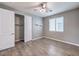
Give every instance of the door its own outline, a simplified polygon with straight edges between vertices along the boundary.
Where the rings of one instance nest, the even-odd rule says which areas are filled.
[[[32,40],[32,17],[30,16],[25,16],[24,23],[24,42],[26,42]]]
[[[15,31],[13,30],[15,30],[14,17],[14,12],[8,10],[2,9],[0,7],[0,50],[6,49],[12,47],[14,47],[15,43]]]

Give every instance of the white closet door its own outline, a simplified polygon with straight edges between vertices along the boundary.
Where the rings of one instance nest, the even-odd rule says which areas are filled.
[[[14,18],[14,12],[8,10],[2,9],[0,7],[0,50],[7,49],[7,48],[14,47],[15,43],[14,45],[15,41],[15,34],[13,33],[15,33],[14,29],[15,31]]]
[[[26,42],[32,40],[32,17],[30,16],[25,16],[24,23],[24,41]]]

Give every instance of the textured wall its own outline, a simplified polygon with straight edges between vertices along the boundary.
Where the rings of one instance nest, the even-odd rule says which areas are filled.
[[[51,16],[44,18],[44,34],[42,35],[49,37],[54,38],[65,41],[69,42],[73,42],[74,43],[79,44],[79,9],[77,9],[70,11],[61,13],[56,15]],[[59,16],[64,16],[64,32],[51,32],[48,30],[49,26],[48,22],[50,18],[57,17]]]

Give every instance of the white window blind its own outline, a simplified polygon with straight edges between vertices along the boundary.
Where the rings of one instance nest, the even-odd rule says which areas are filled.
[[[57,18],[56,19],[56,31],[61,32],[63,32],[64,28],[63,27],[64,23],[63,19],[65,19],[63,17],[59,17]]]
[[[51,19],[49,21],[49,31],[55,31],[55,18]]]
[[[53,31],[62,32],[64,31],[64,17],[56,17],[58,18],[53,18],[49,20],[49,31]]]

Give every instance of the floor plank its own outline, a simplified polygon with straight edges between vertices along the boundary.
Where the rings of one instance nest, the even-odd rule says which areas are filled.
[[[12,48],[1,51],[0,52],[0,56],[79,56],[79,47],[67,44],[52,40],[48,39],[37,39],[39,40],[30,41],[26,43],[22,42],[20,42],[16,43],[16,46]]]

